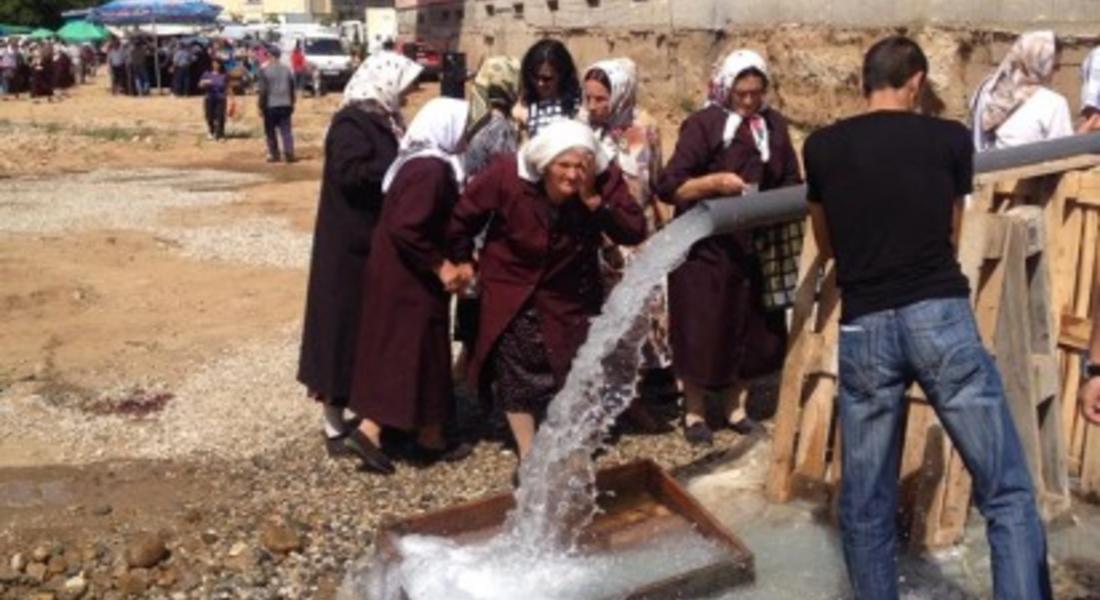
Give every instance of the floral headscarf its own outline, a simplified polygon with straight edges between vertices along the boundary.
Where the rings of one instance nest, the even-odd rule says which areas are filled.
[[[610,93],[611,114],[605,127],[611,130],[620,130],[630,127],[633,123],[636,104],[637,82],[637,69],[634,61],[628,58],[619,58],[600,61],[589,67],[585,73],[585,78],[594,71],[603,72],[611,86]]]
[[[489,113],[491,108],[495,106],[508,113],[519,98],[520,76],[520,63],[516,58],[505,56],[490,56],[483,61],[473,81],[473,92],[470,102],[470,125],[479,124]]]
[[[1026,101],[1041,87],[1048,83],[1054,71],[1056,54],[1056,39],[1053,31],[1046,30],[1024,33],[1019,37],[993,74],[986,79],[980,87],[972,106],[975,130],[984,133],[992,132],[1007,120],[1016,109]]]
[[[717,67],[712,76],[708,93],[708,106],[716,106],[727,112],[727,119],[723,133],[724,146],[728,147],[733,141],[739,128],[744,120],[742,116],[734,111],[729,110],[729,100],[735,81],[750,68],[759,71],[766,79],[769,77],[766,63],[762,56],[752,50],[740,49],[729,54]],[[769,136],[766,121],[759,112],[748,118],[756,146],[761,155],[762,161],[766,163],[770,158]]]

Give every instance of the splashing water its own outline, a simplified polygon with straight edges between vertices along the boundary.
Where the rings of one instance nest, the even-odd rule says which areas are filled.
[[[641,347],[648,333],[647,305],[666,276],[681,263],[694,243],[712,234],[713,225],[704,208],[697,208],[678,218],[647,241],[628,264],[621,282],[612,290],[599,317],[593,320],[586,340],[577,353],[564,386],[549,406],[546,420],[540,427],[528,458],[522,465],[520,473],[521,484],[516,493],[516,507],[504,527],[515,551],[534,556],[573,550],[578,534],[596,513],[593,454],[603,443],[603,436],[633,399]]]
[[[445,539],[411,536],[400,539],[401,565],[384,565],[379,560],[349,574],[341,593],[341,598],[378,598],[386,600],[405,597],[415,600],[444,597],[492,600],[502,594],[534,600],[578,597],[578,590],[591,590],[596,581],[619,579],[621,591],[632,585],[620,574],[610,578],[609,570],[655,579],[659,562],[645,557],[662,557],[667,569],[703,565],[716,552],[703,539],[660,541],[640,551],[642,557],[578,556],[576,544],[579,534],[597,513],[593,455],[603,444],[606,433],[633,399],[641,348],[650,328],[646,309],[664,278],[684,260],[693,244],[713,233],[713,223],[701,206],[681,216],[646,241],[627,266],[622,279],[605,301],[601,315],[592,321],[585,343],[579,349],[562,390],[554,398],[520,472],[521,484],[515,493],[516,505],[499,535],[483,543],[461,546]],[[517,595],[519,581],[538,581],[544,584]],[[684,560],[669,560],[668,556],[683,556]]]

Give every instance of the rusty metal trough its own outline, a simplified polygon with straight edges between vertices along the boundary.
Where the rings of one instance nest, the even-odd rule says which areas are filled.
[[[672,478],[652,461],[644,460],[600,471],[597,476],[598,502],[601,511],[581,534],[581,546],[585,552],[613,552],[644,544],[662,536],[693,531],[722,548],[724,556],[706,565],[631,590],[625,597],[632,600],[653,600],[691,597],[713,593],[750,582],[753,578],[753,556],[739,539],[711,515]],[[470,544],[485,540],[498,533],[514,503],[513,494],[504,493],[384,525],[380,533],[379,550],[384,562],[400,560],[397,539],[412,534],[445,537],[462,544]]]

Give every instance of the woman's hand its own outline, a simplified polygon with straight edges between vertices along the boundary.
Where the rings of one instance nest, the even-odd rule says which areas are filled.
[[[469,263],[461,263],[456,265],[445,259],[438,268],[436,273],[440,280],[445,290],[449,293],[456,293],[463,290],[473,278],[473,266]]]
[[[733,173],[724,172],[722,173],[716,173],[711,175],[711,183],[714,194],[724,196],[732,196],[741,194],[745,188],[745,182],[737,175]]]
[[[592,211],[598,210],[603,203],[603,199],[596,188],[596,174],[595,157],[590,155],[587,158],[584,164],[583,180],[580,197],[585,206]]]

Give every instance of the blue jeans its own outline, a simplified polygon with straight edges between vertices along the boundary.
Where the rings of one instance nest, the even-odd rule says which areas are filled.
[[[1040,600],[1052,598],[1047,561],[1045,533],[1038,513],[1027,463],[1005,398],[999,372],[981,343],[968,300],[963,297],[922,301],[904,307],[864,315],[840,326],[839,413],[842,431],[843,472],[839,510],[845,559],[857,600],[898,599],[896,552],[896,511],[904,416],[907,408],[904,393],[914,380],[921,386],[972,477],[975,503],[987,521],[987,538],[991,549],[994,595],[999,600]]]

